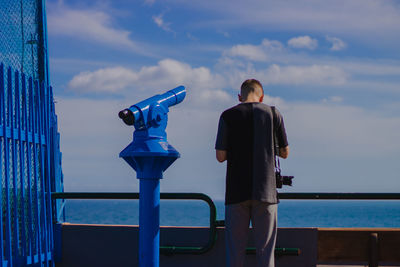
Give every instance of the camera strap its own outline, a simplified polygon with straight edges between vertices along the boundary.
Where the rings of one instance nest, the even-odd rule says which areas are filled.
[[[275,119],[276,115],[275,106],[271,106],[272,115],[273,129],[273,139],[274,157],[275,167],[276,171],[280,173],[281,169],[280,168],[279,153],[279,148],[277,140],[276,132],[275,127]]]

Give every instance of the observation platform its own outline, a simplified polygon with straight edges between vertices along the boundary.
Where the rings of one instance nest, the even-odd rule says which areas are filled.
[[[372,266],[400,266],[400,228],[279,228],[275,254],[277,267]],[[135,225],[105,225],[58,223],[55,226],[55,256],[56,266],[61,267],[95,266],[100,267],[111,266],[115,267],[138,266],[138,247],[139,227]],[[217,221],[214,202],[205,194],[187,193],[161,193],[161,199],[198,199],[206,201],[210,208],[210,227],[161,227],[160,234],[160,267],[188,267],[224,267],[225,263],[224,221]],[[399,194],[349,193],[281,193],[280,199],[399,199]],[[53,199],[134,199],[138,197],[138,193],[53,193]],[[250,229],[245,267],[256,266],[256,261],[252,229]]]

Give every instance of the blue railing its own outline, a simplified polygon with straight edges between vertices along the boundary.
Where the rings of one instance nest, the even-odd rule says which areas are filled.
[[[0,64],[0,178],[1,182],[0,199],[0,212],[1,216],[0,225],[0,238],[1,242],[0,263],[4,266],[25,266],[29,265],[54,266],[53,255],[54,250],[53,227],[53,212],[57,212],[57,203],[52,205],[51,192],[62,191],[61,153],[59,151],[59,136],[57,128],[57,118],[54,111],[54,102],[51,88],[20,73]]]

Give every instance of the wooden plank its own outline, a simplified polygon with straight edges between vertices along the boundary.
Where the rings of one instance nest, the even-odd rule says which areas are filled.
[[[368,261],[369,239],[369,233],[361,231],[318,231],[318,261],[328,262],[353,261]]]
[[[371,234],[376,233],[377,235],[377,244],[378,251],[377,255],[379,262],[400,262],[400,228],[318,228],[318,262],[369,262],[371,258]]]
[[[379,240],[379,251],[380,259],[381,261],[396,262],[400,262],[400,231],[399,229],[395,231],[378,232]]]

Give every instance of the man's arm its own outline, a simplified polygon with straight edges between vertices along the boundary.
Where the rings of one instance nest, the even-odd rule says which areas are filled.
[[[279,148],[279,157],[284,158],[282,159],[286,159],[289,156],[290,150],[289,146],[285,146],[287,147]]]
[[[227,160],[227,127],[221,115],[219,122],[217,135],[215,147],[216,151],[216,159],[221,163]]]
[[[227,159],[227,151],[223,150],[218,150],[217,148],[216,153],[216,157],[218,161],[222,163],[223,162]]]
[[[286,132],[283,119],[282,116],[279,111],[275,108],[274,110],[273,108],[273,113],[274,119],[273,117],[276,137],[276,141],[277,141],[279,147],[278,156],[284,159],[285,159],[289,156],[290,150],[288,143],[287,138]]]

